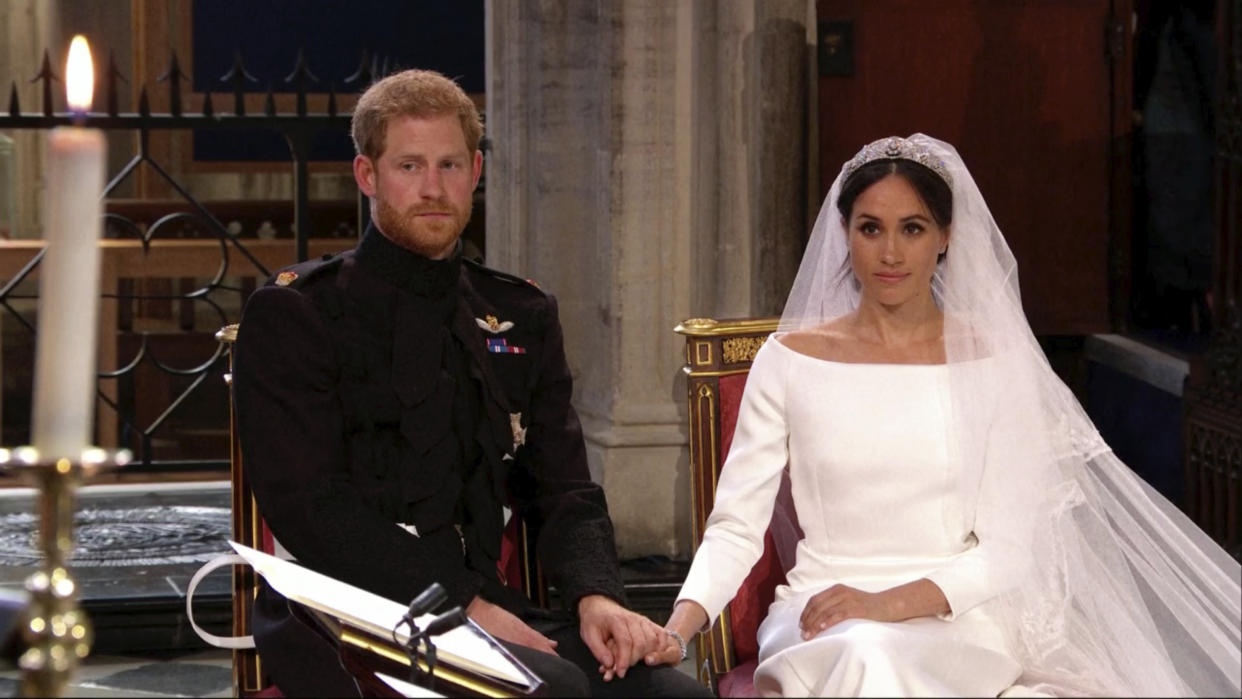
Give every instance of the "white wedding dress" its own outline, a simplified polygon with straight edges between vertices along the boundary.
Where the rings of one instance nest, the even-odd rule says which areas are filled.
[[[680,598],[696,600],[716,618],[760,555],[773,510],[787,467],[795,513],[806,535],[796,545],[776,546],[789,575],[759,632],[760,658],[755,687],[766,694],[875,694],[1240,696],[1242,671],[1242,568],[1220,545],[1114,456],[1075,397],[1051,368],[1023,313],[1016,261],[962,158],[951,145],[919,133],[869,143],[841,169],[817,218],[778,326],[782,332],[817,332],[824,324],[858,311],[865,302],[853,268],[841,200],[851,177],[873,162],[910,161],[943,180],[952,191],[951,245],[930,279],[930,291],[944,319],[945,366],[834,363],[796,353],[773,334],[752,364],[731,451],[718,484],[714,508]],[[924,577],[942,589],[952,613],[891,624],[848,620],[803,643],[796,625],[807,598],[837,582],[876,591]]]
[[[812,696],[995,696],[1012,685],[1022,672],[987,604],[1005,583],[1016,552],[1005,547],[1004,484],[983,482],[972,500],[964,497],[951,439],[948,369],[943,365],[837,363],[800,354],[781,343],[777,334],[764,343],[750,370],[731,450],[718,482],[715,504],[679,599],[696,600],[715,620],[758,559],[784,469],[788,466],[793,502],[804,537],[796,546],[796,560],[758,632],[760,651],[754,686],[763,695]],[[837,582],[874,592],[922,578],[936,582],[950,603],[951,614],[890,623],[849,619],[804,642],[797,622],[808,598]],[[1002,389],[979,399],[995,401],[995,429],[989,431],[988,458],[1004,458],[1005,420],[1021,420],[1021,402],[1006,400]]]

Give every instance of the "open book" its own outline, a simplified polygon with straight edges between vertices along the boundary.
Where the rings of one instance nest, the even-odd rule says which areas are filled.
[[[342,622],[383,638],[391,638],[395,627],[406,611],[406,606],[308,569],[294,562],[281,559],[234,542],[228,543],[277,591],[287,598],[336,618]],[[533,688],[530,676],[511,660],[488,634],[469,620],[464,624],[432,638],[439,658],[473,672],[511,683],[529,690]],[[409,641],[409,627],[402,624],[395,637],[403,644]],[[432,614],[425,614],[415,620],[421,629],[436,616]]]

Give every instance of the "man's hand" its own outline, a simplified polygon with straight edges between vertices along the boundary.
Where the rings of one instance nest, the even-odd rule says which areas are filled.
[[[600,671],[605,681],[610,681],[614,676],[623,678],[628,668],[649,653],[663,650],[668,637],[661,627],[646,617],[626,609],[613,600],[602,595],[589,595],[580,599],[578,605],[581,638],[600,663]]]
[[[536,631],[508,611],[479,597],[475,597],[468,606],[466,612],[469,617],[493,637],[555,655],[557,643]]]

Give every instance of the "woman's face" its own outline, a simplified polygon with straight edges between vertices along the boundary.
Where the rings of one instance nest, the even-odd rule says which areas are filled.
[[[931,300],[930,283],[936,267],[938,256],[948,243],[949,231],[937,224],[914,188],[901,176],[889,175],[864,190],[855,201],[847,227],[852,269],[861,286],[863,300],[891,307],[900,306],[912,301]]]

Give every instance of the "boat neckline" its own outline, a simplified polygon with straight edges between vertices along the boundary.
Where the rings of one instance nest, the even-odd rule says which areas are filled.
[[[854,367],[912,367],[947,368],[950,364],[946,362],[936,363],[860,362],[845,362],[818,357],[800,352],[784,344],[774,333],[770,339],[785,350],[794,355],[825,364]]]

